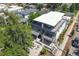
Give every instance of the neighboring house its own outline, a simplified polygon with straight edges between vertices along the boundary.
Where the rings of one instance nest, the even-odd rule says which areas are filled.
[[[0,4],[0,9],[1,13],[2,11],[15,12],[21,17],[21,21],[19,22],[26,22],[28,19],[29,14],[32,12],[37,12],[38,10],[34,7],[36,6],[32,5],[28,6],[31,8],[27,8],[23,9],[24,8],[17,5],[12,5],[14,4],[10,5]]]
[[[21,7],[16,5],[12,5],[8,7],[7,6],[7,10],[10,12],[19,12],[23,10],[23,7]]]
[[[29,8],[36,9],[36,6],[31,4],[31,5],[28,6]]]
[[[69,21],[71,17],[65,16],[64,17],[65,13],[58,12],[54,11],[52,11],[46,14],[44,14],[34,19],[33,24],[32,22],[32,27],[33,31],[32,32],[35,37],[36,35],[36,37],[41,39],[40,42],[42,42],[47,45],[49,45],[53,42],[58,41],[56,40],[60,37],[59,36],[63,31],[63,30],[67,28]]]
[[[2,12],[6,7],[6,5],[4,4],[0,4],[0,12]]]
[[[30,8],[28,10],[27,8],[23,10],[17,13],[25,19],[20,20],[23,22],[26,22],[28,19],[29,14],[32,12],[37,12],[39,10]]]
[[[39,10],[30,8],[28,10],[27,8],[23,10],[18,13],[20,14],[24,17],[25,17],[31,13],[32,12],[37,12]]]

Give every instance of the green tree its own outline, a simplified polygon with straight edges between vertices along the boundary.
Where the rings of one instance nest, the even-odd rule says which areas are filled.
[[[7,56],[18,56],[27,55],[28,52],[23,49],[20,45],[17,44],[13,44],[15,45],[11,48],[7,47],[7,48],[3,50],[4,51],[0,53],[0,55]]]
[[[51,4],[47,4],[46,7],[47,8],[51,8]]]
[[[18,3],[18,6],[20,6],[24,8],[24,9],[28,7],[28,4],[24,3]]]
[[[54,3],[53,5],[53,9],[58,11],[59,9],[60,11],[61,7],[62,3]]]
[[[72,4],[69,9],[71,13],[72,12],[73,13],[76,9],[76,5],[74,4]]]
[[[31,14],[30,12],[29,18],[29,22],[32,23],[33,19],[34,19],[41,15],[41,13],[37,12],[32,12]]]
[[[69,11],[68,10],[68,8],[67,4],[64,4],[62,7],[62,11],[65,12]]]
[[[79,3],[75,3],[76,9],[77,10],[79,10]]]
[[[48,53],[48,49],[44,47],[40,53],[40,55],[46,55]]]
[[[43,7],[43,4],[37,4],[37,8],[40,12]]]
[[[5,43],[7,36],[6,38],[6,33],[4,32],[2,27],[0,27],[0,48],[4,48]]]
[[[4,48],[4,45],[6,44],[4,44],[7,38],[6,35],[5,31],[4,31],[6,27],[5,19],[4,18],[0,16],[0,48]]]
[[[1,27],[0,28],[0,33],[3,33],[1,34],[0,35],[1,38],[0,41],[1,42],[3,43],[0,43],[1,45],[0,44],[1,48],[3,45],[4,48],[0,54],[1,55],[28,55],[29,51],[28,50],[29,47],[32,47],[33,43],[32,42],[32,38],[31,27],[32,26],[28,25],[18,22],[20,21],[20,17],[15,13],[9,13],[7,14],[8,18],[5,19],[6,21],[7,22],[3,22],[1,18],[0,21],[2,21],[3,25],[5,23],[7,23],[5,27],[5,25]],[[4,40],[4,41],[3,42],[3,40]]]

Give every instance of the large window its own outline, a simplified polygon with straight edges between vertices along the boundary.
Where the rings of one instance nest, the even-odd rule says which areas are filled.
[[[42,25],[42,23],[35,21],[33,21],[33,24],[41,27]]]
[[[46,24],[44,24],[44,28],[52,30],[54,27]]]
[[[41,31],[42,27],[41,25],[43,25],[39,22],[34,21],[32,25],[32,29],[36,30],[37,32]]]
[[[45,35],[49,37],[55,37],[56,34],[53,32],[47,32],[43,35]]]

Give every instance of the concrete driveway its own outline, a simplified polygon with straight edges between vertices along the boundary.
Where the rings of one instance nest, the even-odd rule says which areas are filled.
[[[29,56],[38,56],[39,55],[41,51],[44,46],[36,42],[36,40],[33,41],[34,45],[32,48],[29,48],[30,54],[29,52]]]

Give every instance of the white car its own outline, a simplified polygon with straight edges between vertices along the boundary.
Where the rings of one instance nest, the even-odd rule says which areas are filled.
[[[76,28],[76,31],[79,32],[79,28]]]

